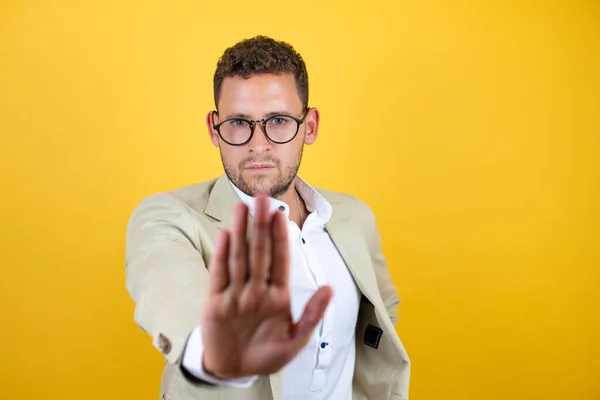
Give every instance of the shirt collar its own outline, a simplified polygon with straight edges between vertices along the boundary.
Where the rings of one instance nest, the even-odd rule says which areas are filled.
[[[332,208],[329,202],[297,174],[295,181],[295,188],[302,199],[305,203],[306,207],[310,213],[316,212],[317,218],[321,220],[323,224],[327,223],[331,217],[332,213]],[[250,215],[254,218],[255,204],[255,199],[240,190],[229,180],[233,188],[240,198],[248,207]],[[271,213],[277,210],[281,210],[289,220],[289,207],[285,202],[269,197],[269,209]]]

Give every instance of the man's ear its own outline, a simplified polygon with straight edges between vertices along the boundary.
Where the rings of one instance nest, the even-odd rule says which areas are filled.
[[[218,113],[215,111],[211,111],[207,114],[206,119],[206,123],[208,130],[209,136],[211,141],[215,147],[220,147],[220,144],[218,132],[214,128],[215,123],[218,121]]]
[[[316,141],[318,134],[318,130],[319,124],[320,114],[317,108],[310,108],[304,122],[306,127],[304,142],[308,145],[312,144]]]

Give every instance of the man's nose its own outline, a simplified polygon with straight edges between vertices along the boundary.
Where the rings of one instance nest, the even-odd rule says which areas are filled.
[[[262,153],[270,150],[272,143],[268,139],[265,132],[262,123],[255,123],[254,127],[254,131],[251,139],[249,143],[250,151],[257,153]]]

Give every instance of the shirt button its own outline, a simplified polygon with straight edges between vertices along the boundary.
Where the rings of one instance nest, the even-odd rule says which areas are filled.
[[[165,336],[161,333],[160,333],[158,337],[158,346],[164,354],[169,354],[170,351],[172,346],[171,341]]]
[[[320,346],[323,350],[329,343],[323,342],[322,342]]]
[[[305,239],[303,238],[301,238],[303,244],[305,244]]]
[[[278,207],[279,211],[285,211],[285,207],[284,206],[280,206]]]

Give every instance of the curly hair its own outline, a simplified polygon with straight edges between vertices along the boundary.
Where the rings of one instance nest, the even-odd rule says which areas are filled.
[[[213,81],[215,107],[217,107],[223,81],[228,77],[240,77],[247,79],[256,74],[285,74],[290,73],[294,76],[297,90],[304,108],[308,108],[308,76],[305,64],[302,58],[290,44],[280,41],[260,35],[253,38],[245,39],[226,49],[224,53],[218,62]]]

